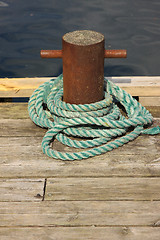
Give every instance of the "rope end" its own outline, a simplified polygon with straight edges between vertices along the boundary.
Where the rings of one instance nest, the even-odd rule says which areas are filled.
[[[143,130],[142,133],[145,134],[153,135],[160,134],[160,127],[159,126],[149,129]]]

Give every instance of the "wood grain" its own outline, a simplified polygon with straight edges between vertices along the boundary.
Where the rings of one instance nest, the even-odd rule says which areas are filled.
[[[139,102],[144,106],[159,106],[160,109],[160,96],[158,97],[139,97]]]
[[[147,77],[149,76],[143,77],[138,77],[128,76],[126,77],[108,77],[108,80],[109,79],[125,90],[133,96],[159,96],[160,88],[160,78],[159,76],[155,77]],[[7,79],[9,78],[4,78],[0,79],[0,93],[1,97],[29,97],[37,87],[46,81],[48,81],[52,78],[47,77],[44,77],[40,78],[13,78]]]
[[[150,240],[159,240],[160,232],[160,228],[150,227],[130,227],[126,226],[120,227],[96,227],[92,226],[92,227],[50,227],[36,227],[14,228],[1,228],[0,230],[0,234],[1,240],[23,240],[25,235],[25,240],[46,240],[50,239],[63,240],[82,240],[86,239],[93,240],[125,240],[123,239],[132,240],[143,240],[141,239]]]
[[[18,143],[13,145],[20,151],[13,151],[14,147],[12,149],[12,155],[6,153],[11,150],[10,148],[2,148],[2,152],[0,154],[0,178],[7,178],[40,177],[44,178],[51,177],[88,177],[117,177],[121,176],[140,177],[149,176],[147,177],[160,176],[160,154],[136,155],[122,155],[120,149],[118,154],[105,154],[99,157],[95,157],[84,161],[76,161],[72,162],[64,161],[59,160],[50,158],[43,154],[41,148],[40,143],[41,139],[37,140],[37,145],[30,141],[31,144],[35,144],[31,147],[27,147],[23,146]]]
[[[0,103],[0,119],[25,119],[29,118],[28,109],[28,103],[15,103],[3,102],[5,103]]]
[[[160,135],[152,136],[140,136],[135,140],[119,148],[107,153],[84,161],[66,162],[49,158],[42,153],[41,142],[46,130],[35,126],[29,119],[0,119],[0,130],[3,137],[0,137],[0,165],[1,163],[0,174],[1,177],[28,177],[37,176],[35,177],[72,176],[78,177],[87,176],[159,176],[160,172],[159,170],[160,166]],[[75,149],[67,147],[55,141],[53,147],[55,149],[62,151],[75,151]],[[155,125],[156,125],[160,122],[157,118]]]
[[[44,179],[1,179],[0,182],[0,201],[7,201],[11,202],[18,201],[41,201],[43,197]]]
[[[38,127],[32,123],[28,116],[27,104],[19,104],[5,103],[0,105],[0,205],[0,239],[4,240],[39,239],[41,240],[56,239],[68,240],[73,239],[120,240],[124,239],[131,240],[139,240],[143,239],[148,240],[159,240],[160,232],[160,193],[159,189],[160,183],[160,135],[154,136],[140,136],[134,141],[118,149],[103,155],[82,161],[66,162],[49,158],[42,153],[41,146],[41,142],[46,130]],[[58,150],[63,151],[72,151],[74,150],[60,144],[55,141],[53,147]],[[154,116],[160,117],[160,107],[146,107],[154,112]],[[115,79],[119,84],[128,84],[129,78]],[[17,89],[11,91],[15,96],[22,91]],[[149,81],[148,79],[137,78],[134,80],[144,85],[138,81]],[[160,125],[160,119],[155,119],[154,126]],[[45,183],[45,178],[47,179],[46,189],[44,189]],[[136,83],[132,83],[134,89]],[[160,82],[157,77],[155,81]],[[45,195],[44,199],[44,190],[46,190]]]
[[[121,153],[121,155],[143,155],[151,154],[159,155],[160,151],[160,135],[156,135],[158,136],[141,136],[136,139],[133,141],[126,144],[119,148],[107,153],[107,155],[105,154],[101,155],[103,158],[103,156],[112,155],[116,155]],[[28,151],[28,155],[34,155],[34,151],[36,151],[37,146],[39,150],[40,149],[43,136],[41,137],[28,137],[30,136],[24,137],[12,137],[12,135],[9,137],[2,137],[0,138],[1,144],[1,148],[3,151],[1,152],[1,156],[6,155],[8,150],[10,150],[10,154],[8,154],[8,158],[9,158],[11,153],[18,157],[18,155]],[[67,147],[65,145],[61,144],[57,141],[55,141],[53,145],[53,148],[60,151],[71,152],[73,152],[73,148]],[[79,150],[75,149],[74,149],[75,152]],[[28,135],[30,134],[29,132]],[[16,147],[17,149],[14,148]]]
[[[7,137],[5,136],[13,137],[17,136],[18,137],[22,137],[27,136],[25,137],[36,136],[44,136],[46,132],[47,129],[42,128],[37,126],[29,119],[0,119],[0,127],[1,137]]]
[[[43,154],[41,146],[42,137],[1,137],[0,140],[1,143],[0,148],[0,162],[1,166],[0,171],[0,177],[41,176],[45,177],[52,176],[159,176],[160,160],[160,136],[146,136],[144,137],[140,137],[122,147],[102,155],[82,161],[62,161],[50,158]],[[56,141],[54,144],[54,149],[61,151],[73,151],[73,149],[64,146]]]
[[[21,137],[28,136],[26,137],[33,136],[44,136],[45,132],[46,134],[47,129],[43,128],[40,127],[36,125],[29,119],[0,119],[0,129],[1,137],[5,136],[14,137]],[[160,125],[160,117],[159,119],[155,119],[154,122],[151,127],[153,127],[159,125]],[[145,135],[142,136],[145,138]]]
[[[38,78],[34,77],[36,78],[1,78],[0,81],[0,93],[1,97],[29,97],[38,86],[45,82],[50,80],[52,78],[48,78],[42,77],[43,78]]]
[[[20,103],[22,102],[14,103],[10,103],[6,102],[4,103],[0,103],[0,119],[29,119],[28,108],[28,104],[26,103]],[[160,119],[160,106],[153,104],[156,106],[151,105],[151,104],[148,100],[148,105],[144,104],[145,106],[150,112],[154,117],[159,117]],[[150,97],[142,97],[142,99],[147,99]],[[157,97],[153,99],[158,99],[158,97]],[[141,100],[140,101],[141,103]]]
[[[2,227],[6,226],[13,227],[41,226],[45,227],[58,226],[95,226],[129,226],[158,226],[158,222],[160,218],[159,211],[160,213],[160,205],[158,201],[102,201],[43,201],[39,202],[16,202],[12,203],[6,202],[1,202],[0,207],[1,218],[0,225]]]
[[[146,109],[151,113],[153,117],[158,118],[160,118],[160,106],[145,106]]]
[[[118,178],[91,178],[56,178],[48,179],[46,189],[45,200],[84,200],[82,201],[100,200],[147,200],[151,201],[156,200],[160,200],[160,178],[122,178],[124,177]]]

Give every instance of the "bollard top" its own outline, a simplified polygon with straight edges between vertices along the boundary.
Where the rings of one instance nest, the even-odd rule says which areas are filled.
[[[84,46],[89,45],[95,44],[100,42],[104,41],[104,35],[98,32],[93,31],[89,30],[78,30],[80,31],[75,31],[67,33],[63,36],[63,40],[67,42],[72,44]]]
[[[78,47],[79,46],[83,47],[84,46],[89,46],[98,44],[103,42],[104,45],[105,40],[104,35],[98,32],[90,30],[78,30],[76,31],[70,32],[65,34],[62,38],[62,42],[65,42]],[[104,58],[126,58],[127,56],[127,51],[125,50],[104,50]],[[61,50],[41,50],[40,54],[42,58],[63,58],[63,51]]]

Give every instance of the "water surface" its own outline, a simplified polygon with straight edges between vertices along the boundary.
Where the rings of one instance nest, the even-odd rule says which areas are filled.
[[[46,76],[56,76],[62,72],[62,59],[41,59],[39,53],[41,49],[61,49],[61,39],[64,34],[71,31],[87,29],[101,32],[105,37],[105,47],[108,49],[128,49],[128,59],[105,59],[105,76],[113,76],[146,75],[151,76],[156,75],[160,75],[160,4],[160,0],[116,0],[112,1],[108,0],[40,0],[33,1],[29,0],[5,0],[0,2],[0,77],[23,77]]]

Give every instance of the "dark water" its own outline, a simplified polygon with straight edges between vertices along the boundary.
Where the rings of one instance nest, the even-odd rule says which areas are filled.
[[[84,0],[5,0],[0,2],[0,77],[23,77],[46,76],[56,76],[62,72],[62,59],[41,59],[39,53],[41,49],[61,49],[61,37],[67,32],[86,29],[98,31],[104,34],[106,41],[106,48],[115,49],[128,49],[128,59],[111,59],[105,60],[105,76],[138,75],[160,75],[160,0]]]

